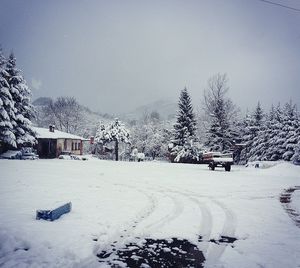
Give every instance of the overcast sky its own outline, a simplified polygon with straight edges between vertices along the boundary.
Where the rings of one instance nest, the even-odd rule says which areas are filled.
[[[33,99],[42,96],[74,96],[81,103],[101,112],[122,112],[129,111],[140,105],[161,99],[177,101],[180,90],[186,86],[191,94],[195,106],[200,106],[204,88],[209,77],[219,72],[228,74],[231,98],[242,108],[253,108],[259,99],[265,107],[292,99],[300,107],[300,12],[282,8],[257,0],[174,0],[98,1],[86,0],[79,1],[1,0],[0,17],[0,42],[7,55],[12,49],[16,56],[18,65],[33,90]],[[300,9],[300,0],[274,0]]]

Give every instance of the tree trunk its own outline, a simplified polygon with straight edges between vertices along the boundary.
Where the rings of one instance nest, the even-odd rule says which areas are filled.
[[[118,140],[116,140],[115,143],[115,160],[118,161]]]

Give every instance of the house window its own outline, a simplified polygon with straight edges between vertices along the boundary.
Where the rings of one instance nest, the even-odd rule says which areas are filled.
[[[78,150],[80,150],[80,142],[78,142]]]

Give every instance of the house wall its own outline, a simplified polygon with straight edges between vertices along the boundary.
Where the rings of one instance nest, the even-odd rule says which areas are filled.
[[[57,150],[58,154],[57,156],[63,151],[67,151],[73,153],[71,154],[80,155],[82,154],[82,142],[81,140],[73,139],[58,139],[57,142]]]
[[[60,152],[65,151],[64,148],[64,139],[57,139],[57,157],[62,153]]]
[[[82,141],[80,140],[72,140],[71,143],[71,148],[72,154],[81,155],[82,155]],[[73,146],[72,148],[72,144],[73,142]]]

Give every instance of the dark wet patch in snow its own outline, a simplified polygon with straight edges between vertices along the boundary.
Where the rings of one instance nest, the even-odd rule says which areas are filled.
[[[296,226],[300,227],[300,215],[298,211],[294,209],[291,205],[292,199],[292,195],[295,191],[300,190],[300,186],[295,186],[284,190],[281,194],[279,199],[283,207],[289,216],[294,222]]]
[[[210,242],[217,244],[225,243],[230,244],[234,243],[237,239],[238,238],[226,236],[221,236],[221,238],[217,240],[215,239],[211,239]]]
[[[130,243],[124,248],[118,249],[113,252],[113,250],[109,251],[103,251],[98,254],[99,262],[105,262],[112,267],[119,267],[121,263],[133,268],[138,267],[195,267],[199,268],[202,267],[205,260],[203,253],[199,250],[197,246],[184,239],[182,240],[175,238],[168,240],[164,240],[144,239],[144,243]]]
[[[26,247],[27,248],[15,248],[14,251],[22,250],[27,251],[30,249]]]

